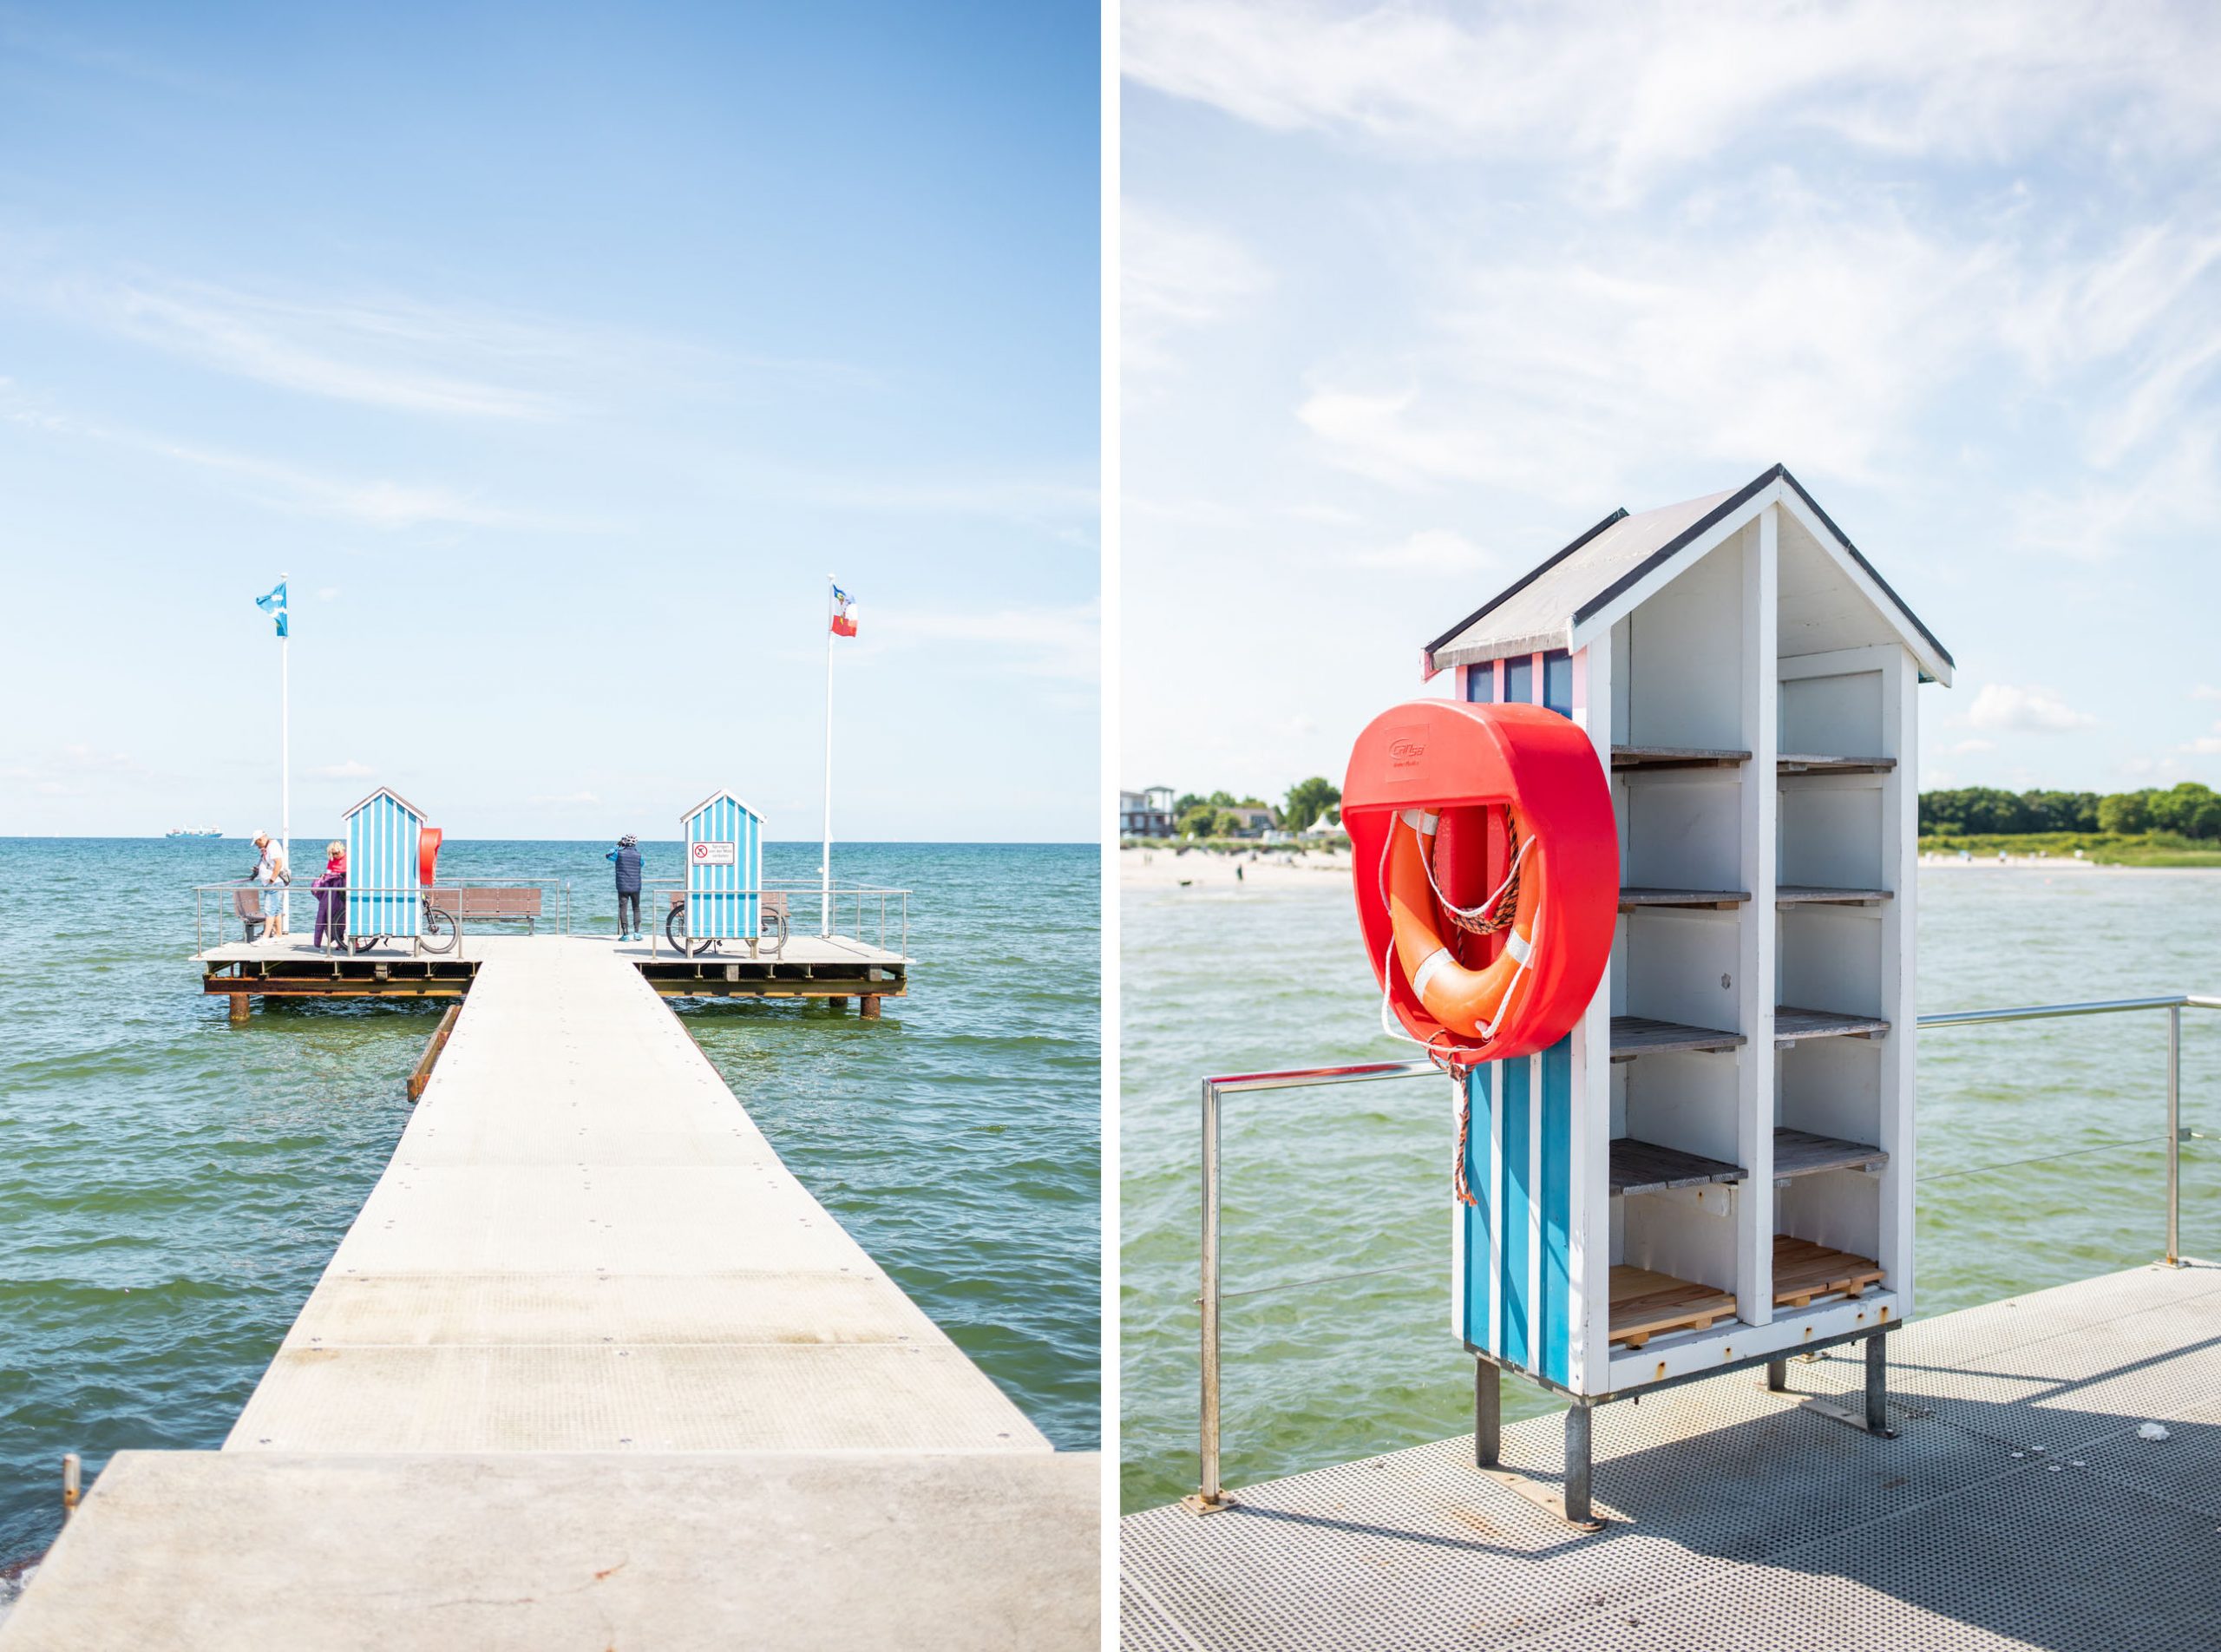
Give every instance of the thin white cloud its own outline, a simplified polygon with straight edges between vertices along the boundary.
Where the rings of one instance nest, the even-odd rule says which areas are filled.
[[[1393,542],[1360,549],[1351,560],[1358,566],[1422,575],[1458,575],[1504,570],[1509,565],[1505,559],[1451,529],[1432,528],[1418,531]]]
[[[1128,80],[1274,131],[1316,131],[1399,154],[1579,167],[1616,198],[1746,141],[1818,131],[1873,154],[1989,161],[2081,123],[2113,117],[2113,143],[2124,154],[2178,154],[2212,144],[2221,117],[2209,88],[2221,72],[2221,45],[2210,10],[2187,4],[2122,10],[2087,0],[1934,5],[1921,0],[1857,0],[1822,7],[1731,0],[1700,7],[1625,4],[1624,0],[1458,9],[1438,3],[1266,3],[1264,0],[1131,0],[1123,10],[1122,67]]]
[[[1954,755],[1969,755],[1996,751],[1996,745],[1994,741],[1976,737],[1960,740],[1948,749]]]
[[[1982,685],[1968,712],[1967,720],[1973,727],[2001,732],[2047,733],[2066,732],[2097,725],[2095,716],[2071,708],[2057,693],[2047,688],[1990,683]]]
[[[2198,701],[2221,701],[2221,687],[2202,683],[2195,685],[2190,690],[2189,698]]]
[[[313,767],[304,771],[311,777],[328,779],[344,779],[369,778],[376,772],[370,766],[351,759],[336,764]]]
[[[1011,606],[994,610],[885,613],[884,618],[870,621],[891,646],[900,647],[934,644],[994,650],[1005,656],[1008,668],[1024,675],[1093,684],[1100,676],[1101,631],[1099,606],[1091,602],[1064,606]]]
[[[582,790],[568,793],[534,796],[527,800],[535,806],[598,805],[601,801],[595,792]]]
[[[1121,371],[1130,377],[1163,373],[1177,365],[1177,334],[1217,323],[1271,285],[1271,274],[1247,247],[1222,230],[1185,220],[1146,202],[1128,200],[1121,211]]]
[[[2221,423],[2209,416],[2184,423],[2163,451],[2118,470],[2087,469],[2069,488],[2037,488],[2014,502],[2009,514],[2016,540],[2026,545],[2084,560],[2102,560],[2136,552],[2184,533],[2221,526],[2221,479],[2214,467],[2221,454]]]
[[[550,420],[578,410],[573,402],[547,385],[552,371],[575,362],[579,344],[548,329],[402,300],[314,302],[148,277],[124,282],[72,277],[47,285],[43,296],[63,316],[235,376],[314,396],[398,410],[501,420]]]
[[[2000,262],[1994,248],[1927,236],[1890,205],[1827,203],[1785,184],[1751,205],[1757,227],[1610,234],[1458,268],[1444,279],[1414,339],[1400,354],[1318,368],[1296,413],[1332,463],[1392,485],[1484,484],[1570,507],[1619,492],[1623,472],[1659,454],[1705,457],[1751,467],[1793,454],[1814,474],[1866,476],[1904,439],[1910,417],[1980,356]]]
[[[233,480],[240,494],[269,508],[396,530],[430,527],[473,527],[556,533],[610,531],[606,523],[514,509],[436,484],[409,483],[386,478],[351,478],[329,475],[249,455],[180,441],[151,433],[88,423],[19,402],[0,404],[0,420],[42,433],[110,443]]]

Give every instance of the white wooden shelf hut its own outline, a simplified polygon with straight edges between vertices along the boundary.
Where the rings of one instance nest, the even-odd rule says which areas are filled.
[[[1467,1177],[1480,1203],[1457,1210],[1455,1327],[1477,1354],[1574,1397],[1612,1395],[1763,1360],[1778,1377],[1789,1354],[1895,1325],[1913,1305],[1916,685],[1951,680],[1952,658],[1792,475],[1778,465],[1741,488],[1635,515],[1617,511],[1427,646],[1426,674],[1452,671],[1464,698],[1541,702],[1584,726],[1611,777],[1622,860],[1621,913],[1608,977],[1576,1029],[1552,1051],[1475,1070]]]

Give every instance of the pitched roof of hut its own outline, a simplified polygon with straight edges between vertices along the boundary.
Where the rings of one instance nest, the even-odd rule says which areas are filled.
[[[1630,515],[1623,508],[1613,513],[1426,646],[1425,673],[1525,652],[1580,648],[1771,505],[1782,506],[1780,653],[1789,656],[1884,639],[1868,613],[1915,655],[1925,676],[1949,684],[1955,664],[1950,654],[1784,466],[1777,464],[1743,487]]]
[[[681,814],[682,823],[691,820],[712,803],[721,799],[727,799],[737,805],[744,812],[760,821],[763,818],[760,813],[729,789],[721,787]]]
[[[425,811],[402,797],[390,787],[381,786],[366,796],[357,803],[344,811],[344,816],[351,816],[359,812],[380,796],[388,796],[420,820],[427,818]]]

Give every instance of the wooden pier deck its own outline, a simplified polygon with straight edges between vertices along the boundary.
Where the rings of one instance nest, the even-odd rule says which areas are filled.
[[[906,996],[909,959],[901,953],[850,937],[794,936],[777,957],[767,943],[751,958],[744,942],[724,942],[719,949],[688,958],[665,943],[621,942],[608,938],[466,933],[449,953],[419,952],[406,940],[387,942],[364,953],[324,951],[300,934],[262,943],[233,942],[210,947],[193,957],[202,967],[204,993],[231,997],[235,1015],[243,1015],[252,998],[443,998],[461,996],[490,960],[524,956],[559,939],[573,946],[594,948],[628,965],[663,996],[787,1000],[858,1000],[866,1016],[876,1014],[881,998]]]
[[[1890,1335],[1890,1439],[1871,1437],[1744,1372],[1648,1393],[1594,1413],[1596,1533],[1576,1531],[1474,1462],[1471,1435],[1232,1490],[1234,1508],[1200,1517],[1177,1505],[1133,1514],[1121,1523],[1121,1640],[1130,1652],[1309,1652],[1309,1649],[1668,1652],[1684,1649],[1899,1652],[2173,1652],[2221,1644],[2221,1267],[2146,1267],[1911,1323]],[[1563,1462],[1563,1412],[1504,1428],[1503,1467],[1532,1484],[1556,1482]],[[1857,1346],[1789,1364],[1791,1388],[1820,1398],[1859,1393],[1864,1366]]]
[[[1099,1458],[1058,1452],[797,1182],[632,959],[606,942],[545,937],[480,943],[468,998],[396,1150],[219,1452],[119,1454],[0,1630],[0,1648],[172,1647],[1087,1646],[1098,1640]]]

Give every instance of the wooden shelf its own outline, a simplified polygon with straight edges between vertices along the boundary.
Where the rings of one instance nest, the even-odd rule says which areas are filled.
[[[1777,1127],[1773,1133],[1773,1174],[1776,1178],[1795,1177],[1838,1169],[1854,1169],[1886,1164],[1890,1155],[1877,1147],[1785,1127]]]
[[[1811,904],[1875,905],[1891,900],[1892,893],[1887,889],[1842,888],[1782,883],[1776,888],[1777,905]]]
[[[1733,1293],[1623,1264],[1612,1266],[1609,1275],[1608,1341],[1640,1350],[1654,1334],[1681,1329],[1707,1330],[1716,1320],[1734,1316],[1736,1305]]]
[[[1884,1278],[1884,1270],[1871,1259],[1818,1245],[1813,1242],[1777,1234],[1773,1249],[1773,1300],[1775,1306],[1807,1307],[1817,1297],[1839,1294],[1856,1299]],[[1615,1334],[1618,1317],[1616,1279],[1614,1285],[1613,1323]]]
[[[1623,911],[1642,908],[1672,908],[1727,909],[1749,902],[1750,892],[1736,890],[1706,890],[1622,886],[1619,894],[1619,908]]]
[[[1612,1195],[1633,1195],[1720,1183],[1733,1183],[1743,1180],[1746,1171],[1736,1165],[1660,1144],[1625,1137],[1610,1142],[1608,1179]]]
[[[1888,772],[1897,766],[1896,759],[1888,757],[1782,753],[1776,757],[1777,775],[1821,774],[1859,774]]]
[[[1752,755],[1748,751],[1708,748],[1632,744],[1613,746],[1611,765],[1614,770],[1648,769],[1732,768],[1749,762]]]
[[[1747,1041],[1744,1034],[1634,1016],[1614,1016],[1610,1025],[1610,1059],[1614,1061],[1630,1060],[1641,1054],[1682,1051],[1718,1052],[1739,1048]]]
[[[1774,1039],[1777,1047],[1814,1038],[1851,1036],[1870,1038],[1889,1032],[1890,1025],[1886,1019],[1777,1005],[1775,1011]]]

